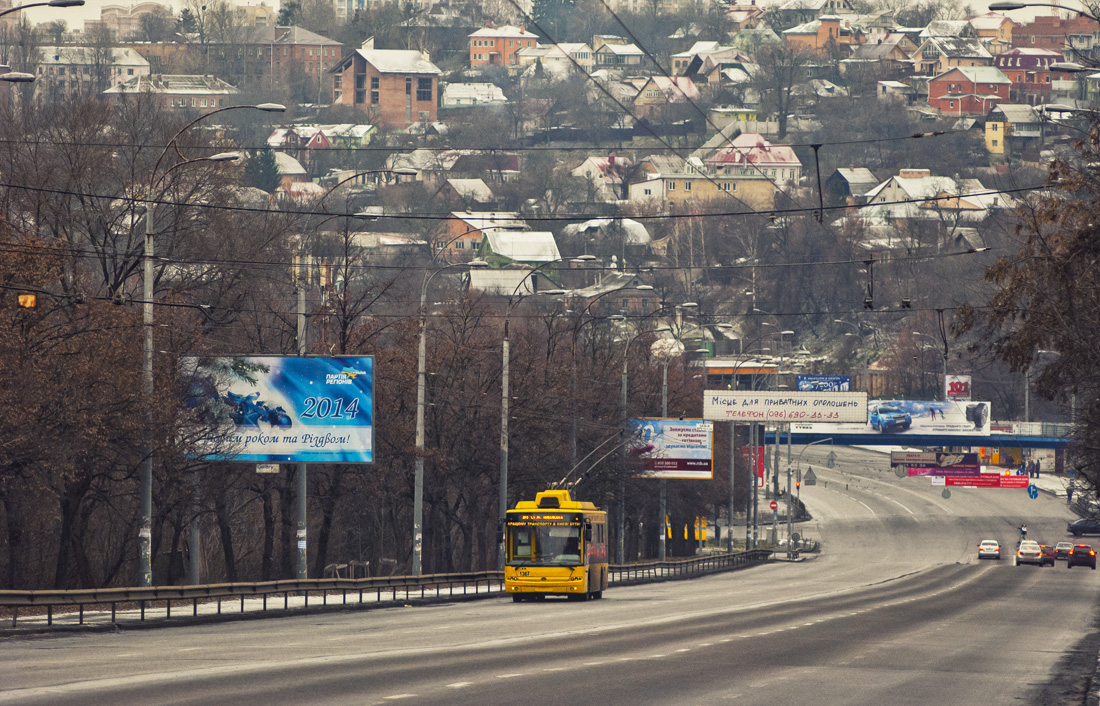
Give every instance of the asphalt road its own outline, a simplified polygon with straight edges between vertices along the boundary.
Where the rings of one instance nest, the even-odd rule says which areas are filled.
[[[1094,626],[1100,575],[1087,569],[1045,568],[976,560],[976,544],[987,537],[1014,548],[1016,525],[1027,522],[1031,537],[1053,542],[1065,538],[1065,502],[1045,495],[1031,501],[1023,491],[954,489],[947,500],[925,479],[895,478],[881,454],[845,449],[836,469],[823,468],[824,450],[807,448],[802,463],[812,462],[820,483],[801,490],[814,519],[799,530],[823,543],[821,555],[799,563],[780,563],[696,580],[610,589],[603,600],[585,603],[486,601],[186,627],[10,640],[0,643],[0,704],[466,704],[592,705],[839,704],[1081,704],[1081,688],[1097,662]]]

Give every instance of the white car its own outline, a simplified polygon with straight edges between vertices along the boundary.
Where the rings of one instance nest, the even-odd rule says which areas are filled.
[[[995,540],[989,540],[988,539],[980,542],[978,546],[978,559],[990,558],[999,560],[1001,557],[1001,549],[999,543]]]
[[[1031,563],[1043,566],[1043,561],[1042,550],[1038,542],[1034,541],[1026,540],[1021,542],[1015,558],[1015,565],[1017,566],[1023,563]]]

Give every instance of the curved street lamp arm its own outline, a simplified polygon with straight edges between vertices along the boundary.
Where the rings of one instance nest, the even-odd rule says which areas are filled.
[[[170,140],[158,158],[152,171],[154,177],[169,149],[174,149],[181,160],[187,161],[178,148],[177,141],[189,128],[211,116],[231,110],[246,109],[253,109],[265,112],[285,112],[286,108],[280,104],[268,103],[253,105],[242,105],[226,106],[200,115],[182,127]]]
[[[85,4],[85,0],[48,0],[48,1],[28,3],[2,11],[0,11],[0,17],[12,13],[31,8],[47,6],[58,8],[62,8],[82,6]]]

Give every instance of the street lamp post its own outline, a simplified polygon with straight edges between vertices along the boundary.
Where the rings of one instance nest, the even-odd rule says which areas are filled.
[[[427,295],[429,284],[434,277],[443,271],[457,267],[487,267],[486,261],[476,259],[466,263],[455,263],[436,269],[425,276],[421,287],[418,333],[418,364],[416,426],[416,450],[414,480],[413,537],[413,550],[410,574],[414,576],[420,576],[422,572],[424,459],[425,447],[426,369],[426,323]]]
[[[544,263],[530,270],[517,284],[510,297],[505,316],[502,346],[502,373],[500,463],[498,523],[504,523],[508,508],[509,434],[510,395],[509,388],[510,349],[509,332],[510,317],[513,309],[525,295],[519,295],[519,291],[527,280],[546,267],[564,262],[564,259],[556,259]],[[498,545],[498,569],[503,570],[506,562],[506,547],[503,539]],[[551,289],[543,293],[556,295],[565,294],[564,289]]]
[[[286,107],[276,104],[229,106],[200,115],[177,132],[164,148],[154,165],[146,200],[144,253],[143,260],[143,325],[144,333],[143,372],[143,392],[145,399],[145,427],[143,443],[143,461],[139,476],[139,527],[138,546],[139,552],[138,585],[142,587],[152,586],[152,481],[153,471],[152,404],[154,388],[153,360],[154,342],[153,311],[154,287],[154,222],[155,214],[153,194],[161,181],[177,168],[200,162],[219,162],[239,159],[238,153],[219,153],[210,157],[188,160],[181,157],[182,161],[171,167],[158,179],[156,175],[162,161],[171,147],[179,153],[176,141],[186,130],[201,120],[220,112],[236,109],[255,109],[267,112],[284,112]],[[47,5],[66,7],[74,4],[57,5],[56,2],[75,4],[76,0],[51,0]]]

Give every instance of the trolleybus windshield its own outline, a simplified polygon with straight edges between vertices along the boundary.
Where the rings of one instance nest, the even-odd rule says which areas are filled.
[[[561,566],[582,564],[582,526],[579,515],[558,515],[552,519],[537,519],[533,517],[509,520],[507,526],[509,555],[508,564],[512,566]]]

